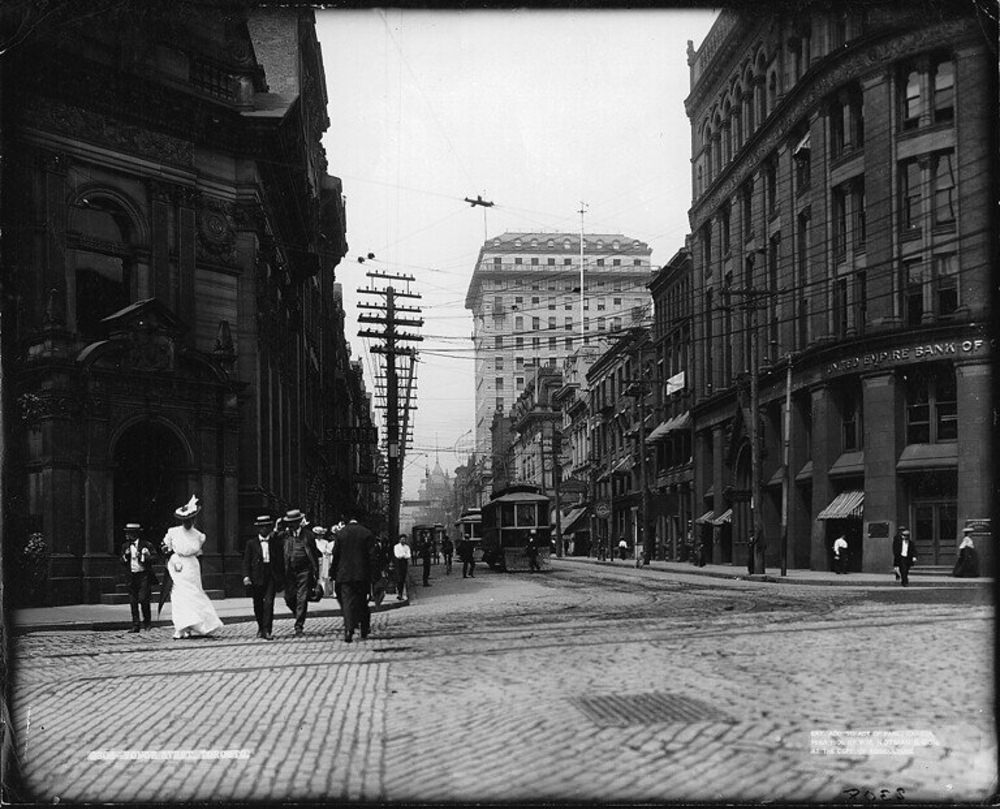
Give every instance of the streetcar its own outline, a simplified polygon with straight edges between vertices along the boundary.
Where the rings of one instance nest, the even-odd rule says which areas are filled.
[[[467,540],[472,543],[475,562],[482,561],[482,511],[478,507],[464,510],[455,524],[459,532],[458,541]]]
[[[548,497],[536,486],[525,484],[515,484],[494,492],[494,497],[482,508],[483,559],[492,569],[512,572],[529,570],[529,562],[526,549],[531,531],[535,533],[539,561],[544,567],[551,552],[551,529],[549,521],[550,502]]]
[[[411,547],[414,554],[419,557],[419,551],[425,543],[431,543],[431,555],[432,563],[437,564],[440,560],[440,551],[441,545],[446,535],[446,531],[442,523],[433,524],[415,524],[411,530]]]

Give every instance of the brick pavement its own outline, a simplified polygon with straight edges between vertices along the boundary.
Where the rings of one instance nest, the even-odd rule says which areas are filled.
[[[948,603],[905,605],[868,601],[863,592],[731,582],[685,584],[644,572],[565,566],[553,575],[434,577],[432,588],[414,588],[412,607],[377,615],[372,640],[347,646],[339,640],[340,618],[310,618],[304,639],[289,638],[290,619],[278,620],[275,642],[254,641],[252,623],[226,625],[219,640],[170,641],[168,629],[138,636],[115,632],[42,632],[17,639],[13,717],[26,782],[40,800],[104,801],[283,800],[321,798],[350,801],[705,800],[844,800],[849,789],[902,790],[909,801],[983,799],[995,788],[996,744],[992,721],[991,607]],[[666,716],[612,725],[596,721],[582,707],[581,699],[639,698],[652,693],[701,701],[724,716],[704,721],[673,721]],[[906,755],[811,754],[811,730],[931,730],[937,742]],[[110,750],[244,750],[247,758],[189,761],[92,761],[88,752]]]

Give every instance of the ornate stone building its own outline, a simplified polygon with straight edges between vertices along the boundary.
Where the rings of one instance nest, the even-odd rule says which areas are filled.
[[[324,522],[345,506],[373,500],[356,475],[374,475],[377,460],[368,397],[344,341],[342,308],[333,271],[347,250],[341,181],[329,175],[320,136],[328,125],[324,71],[311,10],[251,10],[247,4],[131,3],[99,16],[64,14],[6,51],[3,106],[3,339],[7,457],[4,524],[7,550],[16,552],[30,533],[41,533],[48,545],[49,600],[61,603],[92,600],[113,587],[120,570],[115,551],[125,521],[140,521],[151,539],[160,539],[176,507],[194,493],[202,500],[201,526],[208,536],[203,569],[206,586],[239,585],[238,561],[255,514],[297,506]]]
[[[759,504],[767,566],[781,563],[782,484],[787,485],[788,566],[828,569],[832,539],[846,533],[853,569],[884,572],[891,568],[891,536],[904,523],[912,529],[922,567],[952,563],[962,524],[991,515],[991,392],[990,291],[995,259],[995,46],[973,4],[803,4],[795,13],[723,12],[699,50],[689,49],[691,91],[686,103],[692,134],[693,197],[691,209],[695,363],[692,383],[696,478],[693,511],[717,522],[731,515],[731,541],[714,546],[715,561],[745,564],[751,523],[751,431],[762,438]],[[789,463],[782,457],[787,364],[792,364]],[[759,371],[761,408],[753,425],[748,382]],[[755,320],[760,348],[758,368],[751,362],[751,328]]]

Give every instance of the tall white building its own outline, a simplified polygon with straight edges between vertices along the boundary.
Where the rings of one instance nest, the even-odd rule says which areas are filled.
[[[650,247],[645,243],[622,234],[585,234],[583,248],[583,296],[580,290],[581,268],[580,233],[506,233],[487,241],[481,249],[464,304],[474,317],[476,452],[490,455],[490,425],[495,411],[506,412],[518,396],[532,367],[544,365],[559,366],[580,344],[595,345],[607,337],[650,316],[651,300],[647,285],[651,276]]]

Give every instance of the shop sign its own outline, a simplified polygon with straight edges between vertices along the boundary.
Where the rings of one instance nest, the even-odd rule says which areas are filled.
[[[964,340],[922,344],[883,351],[869,352],[851,357],[847,357],[827,364],[825,373],[832,374],[856,370],[866,370],[894,364],[945,357],[983,353],[986,346],[986,340],[979,338]]]
[[[607,519],[611,514],[611,509],[608,503],[604,502],[598,502],[595,507],[595,514],[598,518]]]

